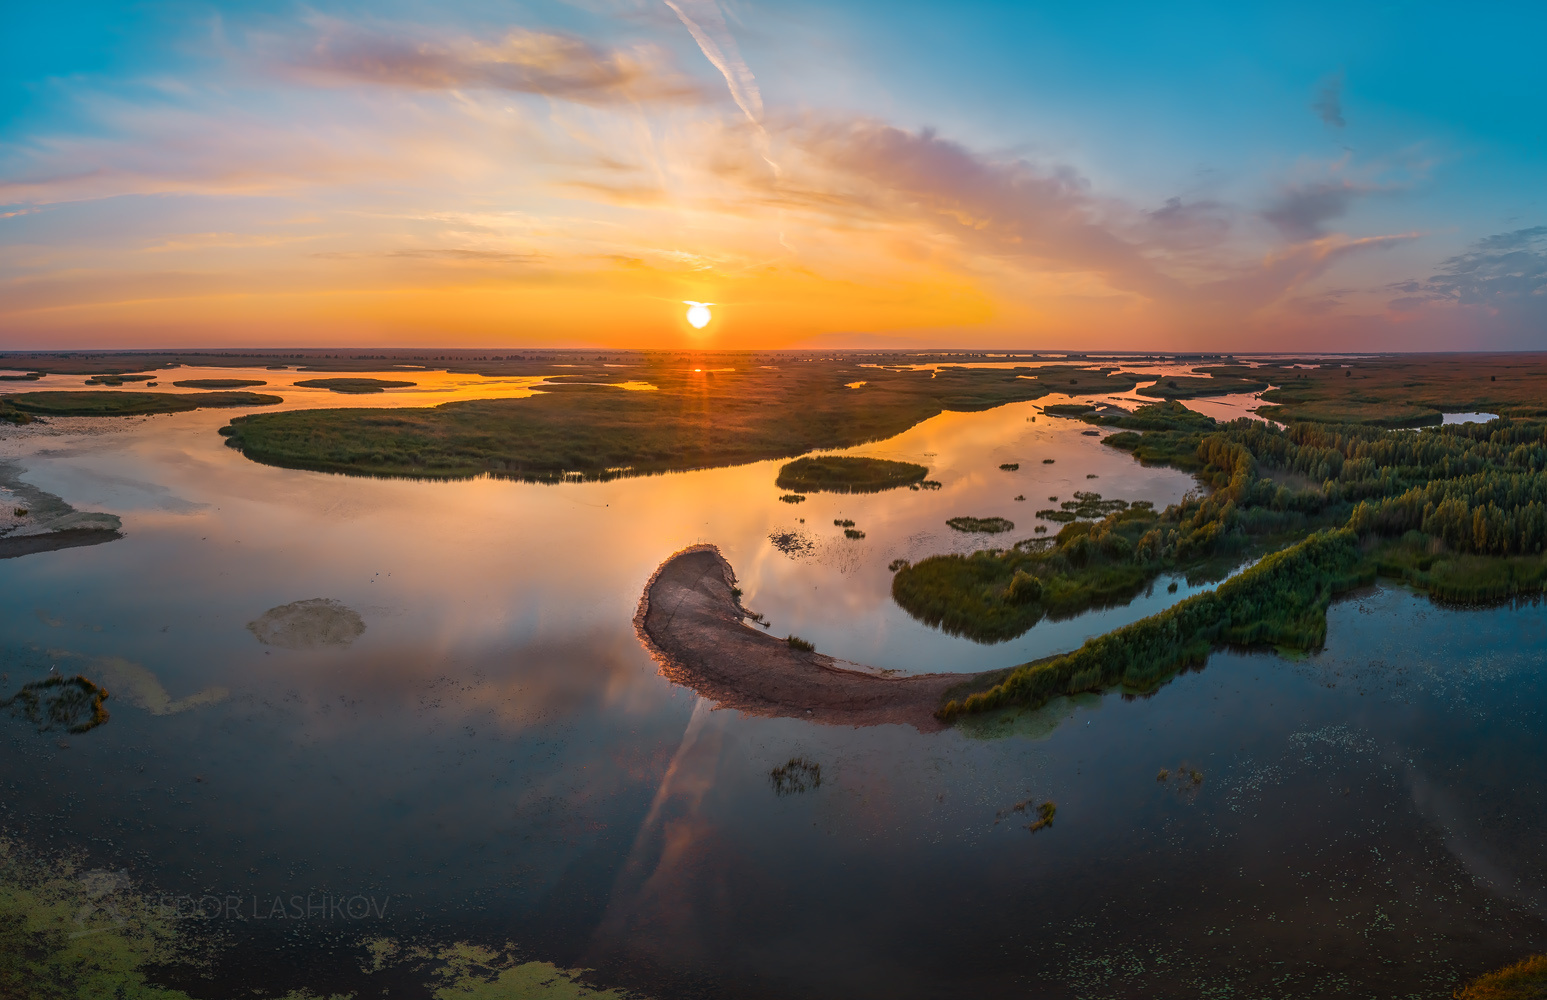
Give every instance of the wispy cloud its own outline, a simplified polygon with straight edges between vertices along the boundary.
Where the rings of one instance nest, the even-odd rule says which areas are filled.
[[[1319,119],[1330,128],[1343,129],[1346,125],[1342,104],[1342,94],[1344,83],[1344,74],[1340,71],[1326,79],[1310,106]]]
[[[1443,303],[1499,309],[1528,305],[1547,314],[1547,226],[1537,226],[1489,236],[1473,243],[1465,253],[1445,259],[1430,278],[1393,285],[1391,289],[1407,293],[1392,305],[1402,311],[1427,303]]]
[[[725,22],[723,14],[715,0],[664,0],[687,28],[704,55],[720,72],[734,101],[754,128],[759,137],[762,156],[777,175],[781,169],[772,157],[770,140],[763,124],[764,112],[761,94],[754,76],[741,54],[734,38]]]
[[[321,37],[303,50],[285,53],[282,62],[315,78],[432,90],[488,89],[541,95],[590,104],[607,104],[622,100],[665,101],[699,100],[703,96],[697,84],[670,68],[661,52],[647,45],[628,49],[607,49],[564,35],[515,29],[494,43],[467,38],[426,41],[399,33],[375,32],[336,22],[326,22]]]

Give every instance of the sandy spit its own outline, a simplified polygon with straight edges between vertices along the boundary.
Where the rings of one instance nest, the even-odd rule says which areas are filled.
[[[964,673],[887,677],[817,652],[802,652],[746,623],[746,612],[732,593],[735,574],[715,545],[697,545],[678,552],[661,565],[647,583],[634,620],[639,637],[660,666],[661,675],[725,707],[758,716],[800,718],[824,724],[856,726],[908,724],[925,733],[947,728],[934,715],[946,690],[973,677]]]

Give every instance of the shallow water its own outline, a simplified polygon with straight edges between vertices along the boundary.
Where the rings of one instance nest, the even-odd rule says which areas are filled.
[[[186,973],[195,995],[232,995],[238,986],[381,994],[350,948],[366,937],[513,942],[523,954],[661,997],[1197,996],[1446,995],[1454,979],[1543,947],[1547,876],[1543,869],[1542,607],[1446,610],[1398,589],[1374,589],[1333,606],[1326,651],[1304,660],[1225,652],[1147,698],[1093,697],[926,736],[904,727],[852,729],[723,713],[660,678],[630,625],[644,580],[674,550],[704,540],[721,545],[755,610],[835,656],[898,670],[984,670],[1055,652],[1175,600],[1161,581],[1149,598],[984,646],[918,625],[890,602],[888,562],[1027,537],[1037,508],[1082,488],[1165,506],[1195,485],[1176,471],[1145,468],[1038,409],[1053,398],[972,414],[945,414],[856,453],[924,462],[943,489],[778,501],[777,462],[601,483],[413,482],[353,478],[263,467],[220,445],[227,410],[109,421],[61,420],[5,432],[0,455],[23,464],[28,481],[82,508],[120,515],[124,540],[0,562],[3,692],[52,669],[98,677],[114,692],[108,725],[68,738],[5,720],[5,826],[39,846],[85,850],[93,866],[128,872],[161,894],[242,900],[213,922],[227,939],[211,982]],[[263,919],[272,898],[368,896],[379,908],[366,918]],[[778,796],[769,770],[802,755],[821,766],[821,787]],[[334,602],[360,619],[306,618],[290,645],[259,642],[286,615],[326,614],[313,599]],[[1005,536],[964,536],[943,524],[957,514],[1015,520]],[[1054,826],[1031,834],[1014,804],[1056,800]],[[405,392],[337,399],[340,404],[403,405]],[[791,557],[769,538],[795,533],[812,546]],[[848,541],[833,519],[854,519],[867,537]]]

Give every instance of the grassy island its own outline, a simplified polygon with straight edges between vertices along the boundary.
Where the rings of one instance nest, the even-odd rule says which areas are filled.
[[[1175,376],[1163,378],[1151,385],[1137,389],[1139,395],[1170,399],[1186,399],[1263,391],[1270,386],[1267,382],[1254,379],[1226,376],[1202,377]]]
[[[297,387],[320,388],[344,394],[365,394],[383,392],[388,389],[415,387],[417,383],[410,381],[390,380],[362,377],[340,377],[303,380],[294,383]]]
[[[928,474],[928,468],[913,463],[862,457],[834,456],[820,456],[797,459],[782,467],[775,483],[781,489],[804,492],[872,493],[903,487],[922,482]]]
[[[1220,424],[1167,400],[1121,416],[1089,413],[1083,419],[1118,431],[1104,440],[1139,457],[1188,469],[1209,489],[1159,513],[1137,505],[1065,526],[1053,540],[1026,540],[1009,549],[928,559],[897,572],[893,593],[904,608],[921,618],[974,637],[993,639],[1018,634],[1045,614],[1062,614],[1092,604],[1127,599],[1163,570],[1207,577],[1264,552],[1267,556],[1236,576],[1161,613],[1088,641],[1082,648],[958,688],[942,710],[944,717],[1011,704],[1036,705],[1056,695],[1118,686],[1149,689],[1222,644],[1269,644],[1292,649],[1316,649],[1324,639],[1326,606],[1339,591],[1387,575],[1453,602],[1493,601],[1547,590],[1547,421],[1503,419],[1414,431],[1388,431],[1377,426],[1298,423],[1282,429],[1247,418]],[[1075,500],[1098,514],[1102,502],[1085,493]]]
[[[853,362],[780,360],[771,366],[744,364],[731,371],[701,372],[672,357],[649,355],[632,368],[589,370],[579,375],[545,369],[549,382],[528,398],[457,401],[430,408],[308,410],[246,416],[232,422],[228,442],[253,460],[280,466],[362,475],[449,478],[489,475],[554,483],[566,478],[601,479],[796,457],[813,450],[843,448],[891,437],[943,411],[975,411],[1064,391],[1123,392],[1137,384],[1131,377],[1077,365],[1007,370],[944,368],[936,372],[863,366]],[[658,392],[631,392],[595,382],[647,380]],[[844,387],[858,377],[869,382],[862,393]]]
[[[983,533],[994,534],[1007,532],[1014,529],[1014,523],[1002,517],[994,517],[982,518],[966,516],[961,516],[946,520],[947,525],[955,530],[968,533]]]
[[[201,408],[265,406],[284,402],[281,397],[244,391],[183,393],[83,390],[46,390],[0,396],[0,419],[7,418],[7,410],[20,416],[127,416],[185,412]]]
[[[260,380],[232,378],[228,379],[212,378],[214,379],[195,379],[176,381],[172,383],[174,387],[213,390],[239,389],[257,386],[266,385],[266,381]]]

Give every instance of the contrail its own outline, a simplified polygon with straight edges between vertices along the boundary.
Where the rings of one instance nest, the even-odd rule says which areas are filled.
[[[664,0],[688,29],[705,56],[723,75],[733,99],[756,130],[761,154],[778,177],[780,169],[771,157],[771,143],[762,123],[763,103],[755,78],[742,56],[715,0]]]

